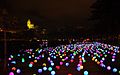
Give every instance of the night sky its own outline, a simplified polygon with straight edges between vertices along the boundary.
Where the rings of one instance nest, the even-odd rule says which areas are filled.
[[[9,13],[16,16],[23,18],[21,19],[26,18],[36,18],[34,19],[40,22],[38,23],[46,23],[47,25],[47,27],[56,27],[60,26],[64,27],[65,25],[76,26],[78,28],[90,28],[93,26],[88,25],[88,18],[90,14],[90,7],[94,1],[95,0],[8,0],[4,1],[6,0],[1,0],[1,5],[2,3],[3,7],[6,7]]]

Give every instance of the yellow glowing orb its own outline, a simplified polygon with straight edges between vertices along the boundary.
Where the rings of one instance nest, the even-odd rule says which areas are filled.
[[[27,27],[30,29],[34,29],[35,28],[33,23],[32,25],[30,19],[28,19],[27,23]]]

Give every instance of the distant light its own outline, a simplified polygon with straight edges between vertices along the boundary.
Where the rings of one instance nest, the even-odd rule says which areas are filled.
[[[55,66],[57,67],[55,68],[59,70],[60,68],[60,66]]]
[[[111,70],[111,67],[109,66],[108,65],[107,70]]]
[[[88,75],[88,71],[84,71],[84,75]]]
[[[27,23],[27,27],[30,29],[34,29],[35,28],[33,23],[32,25],[30,19],[28,19]]]
[[[42,73],[42,69],[38,69],[38,73]]]
[[[64,64],[67,66],[69,66],[69,63]]]
[[[63,62],[60,62],[60,65],[63,65]]]
[[[29,56],[29,60],[31,57],[32,56]]]
[[[29,64],[29,67],[32,67],[33,65],[34,64]]]
[[[43,67],[43,70],[46,71],[47,69],[47,67]]]
[[[54,66],[54,63],[51,63],[51,66]]]
[[[9,75],[14,75],[14,73],[12,72],[10,72]]]
[[[25,61],[23,57],[22,60],[23,64]]]
[[[10,63],[15,64],[16,64],[16,61],[13,61]]]
[[[73,75],[70,73],[68,73],[68,75]]]
[[[20,54],[16,55],[19,56],[20,56]]]
[[[80,69],[83,69],[83,66],[80,66]]]
[[[115,68],[113,68],[113,72],[117,72],[117,69]]]
[[[11,67],[13,68],[11,69],[15,71],[16,69],[16,67]]]
[[[112,59],[112,62],[115,62],[115,59]]]
[[[50,67],[49,66],[48,71],[52,71],[52,67]]]
[[[55,71],[51,71],[51,75],[55,75]]]
[[[18,70],[16,71],[18,74],[22,72],[21,71],[20,69],[16,69]]]
[[[80,67],[77,67],[77,71],[80,71],[81,70]]]

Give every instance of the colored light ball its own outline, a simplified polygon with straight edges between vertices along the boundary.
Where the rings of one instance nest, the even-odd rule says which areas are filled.
[[[71,63],[75,61],[74,60],[70,60]]]
[[[47,69],[47,67],[43,67],[43,70],[46,71]]]
[[[60,66],[55,66],[57,67],[55,68],[59,70],[60,68]]]
[[[115,59],[112,59],[112,62],[115,62]]]
[[[88,75],[88,71],[84,71],[84,75]]]
[[[77,71],[80,71],[81,70],[80,67],[77,67]]]
[[[43,63],[43,66],[46,66],[46,63]]]
[[[9,75],[14,75],[14,73],[12,72],[10,72]]]
[[[120,75],[120,70],[119,73]]]
[[[16,69],[16,67],[11,67],[13,68],[11,69],[15,71]]]
[[[73,75],[70,73],[68,73],[68,75]]]
[[[83,69],[83,66],[80,66],[80,69]]]
[[[23,59],[22,57],[22,63],[26,62],[25,61],[24,57]]]
[[[49,66],[48,71],[52,71],[52,67],[50,67]]]
[[[113,59],[115,59],[115,56],[112,56]]]
[[[19,56],[20,56],[20,54],[16,55]]]
[[[51,71],[51,75],[55,75],[55,71]]]
[[[38,69],[38,73],[42,73],[42,69]]]
[[[67,66],[69,66],[69,63],[64,64]]]
[[[29,63],[33,65],[34,63],[35,62],[31,62]]]
[[[111,70],[111,67],[109,66],[108,65],[107,70]]]
[[[9,61],[13,59],[9,58],[8,58]]]
[[[34,64],[29,64],[29,67],[32,67],[33,65]]]
[[[37,63],[37,60],[34,60],[34,63]]]
[[[21,71],[20,69],[16,69],[18,70],[16,71],[18,74],[22,72]]]
[[[31,59],[31,56],[29,56],[29,59]]]
[[[63,62],[60,62],[60,65],[63,65]]]
[[[117,72],[117,69],[115,68],[113,68],[113,72]]]
[[[87,62],[85,61],[87,60],[83,60],[83,63]]]
[[[80,67],[80,64],[76,65],[79,67]]]
[[[51,66],[54,66],[54,63],[51,63]]]

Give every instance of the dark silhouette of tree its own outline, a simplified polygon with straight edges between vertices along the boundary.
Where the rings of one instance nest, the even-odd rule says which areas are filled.
[[[91,15],[89,20],[92,21],[93,24],[96,29],[97,30],[103,32],[101,31],[106,32],[114,32],[112,31],[116,32],[119,31],[120,28],[118,27],[120,23],[120,10],[119,12],[120,5],[120,1],[118,0],[96,0],[95,4],[94,2],[93,5],[89,8],[91,8]]]

